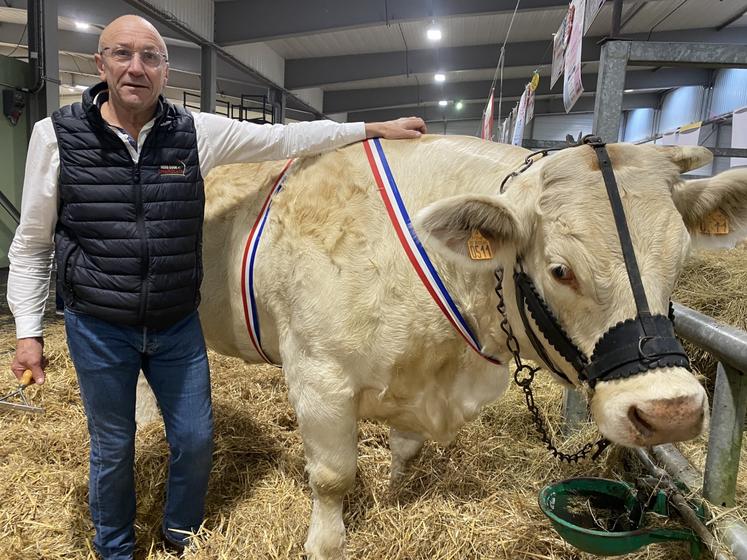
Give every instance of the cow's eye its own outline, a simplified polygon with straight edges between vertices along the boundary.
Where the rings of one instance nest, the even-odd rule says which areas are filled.
[[[572,270],[568,266],[561,264],[553,265],[550,270],[553,277],[559,282],[567,285],[571,285],[576,283],[576,278]]]

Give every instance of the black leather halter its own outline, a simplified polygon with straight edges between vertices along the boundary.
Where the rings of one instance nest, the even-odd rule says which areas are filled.
[[[538,355],[553,372],[570,383],[569,379],[551,360],[547,351],[532,328],[526,313],[527,309],[544,337],[560,355],[574,367],[581,381],[585,381],[593,388],[597,382],[627,377],[661,367],[676,366],[691,370],[686,353],[674,334],[672,305],[668,317],[663,315],[652,315],[649,309],[622,203],[609,156],[603,142],[598,137],[588,136],[581,143],[591,145],[596,153],[610,202],[637,311],[636,317],[619,323],[607,331],[597,342],[590,359],[583,354],[567,335],[519,262],[514,277],[518,309],[527,335]]]

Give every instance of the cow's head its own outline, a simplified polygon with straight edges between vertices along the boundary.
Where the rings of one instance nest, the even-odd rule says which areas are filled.
[[[416,228],[429,246],[448,258],[472,267],[500,267],[509,272],[520,262],[563,329],[585,356],[590,357],[602,335],[621,322],[636,317],[637,311],[620,243],[597,157],[590,145],[564,150],[539,162],[511,181],[505,195],[464,195],[442,200],[422,210],[415,219]],[[704,148],[659,147],[619,144],[607,146],[623,204],[650,312],[667,316],[672,291],[690,247],[690,239],[716,209],[727,219],[733,232],[747,228],[747,168],[731,170],[713,178],[682,182],[679,174],[710,162],[711,154]],[[603,435],[621,445],[640,446],[690,439],[700,433],[708,419],[708,405],[705,392],[693,374],[683,367],[666,366],[625,377],[596,383],[591,404],[592,414]],[[538,361],[519,317],[512,274],[504,273],[503,289],[509,320],[524,354]],[[490,241],[495,257],[492,261],[471,261],[466,244],[476,230]],[[538,336],[548,356],[574,384],[582,384],[575,370],[542,335]],[[528,313],[533,330],[540,332]]]

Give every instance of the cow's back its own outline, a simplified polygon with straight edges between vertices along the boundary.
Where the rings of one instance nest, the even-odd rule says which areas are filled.
[[[401,425],[412,425],[400,403],[410,396],[413,383],[423,385],[434,381],[448,387],[457,370],[487,367],[456,334],[422,285],[402,247],[389,218],[361,143],[323,155],[295,161],[283,190],[274,198],[256,260],[255,281],[263,348],[274,360],[281,361],[280,339],[286,344],[285,353],[302,352],[334,357],[353,384],[350,390],[361,391],[362,414],[391,418],[403,414]],[[227,166],[212,173],[206,185],[205,270],[201,316],[209,344],[219,352],[259,362],[248,336],[241,298],[241,260],[248,233],[265,198],[284,163]],[[527,151],[459,137],[429,137],[413,142],[381,142],[410,215],[427,205],[445,197],[472,192],[496,192],[502,178],[522,160]],[[463,284],[449,286],[468,317],[471,308],[495,304],[478,290],[462,289]],[[454,274],[447,264],[433,259],[446,284]],[[460,275],[469,284],[492,282],[491,275],[471,278],[462,271]],[[419,414],[423,407],[442,408],[438,403],[417,403],[411,414]],[[387,391],[391,399],[380,398]]]

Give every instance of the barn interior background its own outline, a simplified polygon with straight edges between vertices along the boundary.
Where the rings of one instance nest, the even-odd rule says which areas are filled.
[[[7,267],[7,251],[16,224],[28,136],[34,122],[80,97],[80,91],[97,81],[93,57],[101,27],[125,12],[145,15],[166,38],[170,53],[169,99],[193,108],[261,122],[289,122],[322,118],[375,121],[411,114],[424,116],[432,133],[476,135],[531,147],[555,146],[567,136],[595,132],[608,141],[709,146],[717,157],[712,165],[691,174],[710,175],[747,161],[747,2],[734,0],[573,0],[575,31],[567,0],[335,0],[300,2],[289,0],[5,0],[0,6],[0,78],[4,116],[0,118],[0,267]],[[581,474],[628,478],[643,467],[622,452],[614,452],[600,464],[562,465],[552,462],[534,434],[519,391],[513,388],[506,398],[488,410],[447,448],[429,444],[403,487],[387,488],[388,454],[384,427],[365,423],[360,438],[359,484],[348,500],[349,554],[354,558],[586,558],[554,533],[538,508],[536,494],[547,482]],[[300,558],[310,500],[304,481],[302,450],[280,372],[211,354],[215,383],[217,434],[216,464],[210,495],[209,525],[193,558]],[[48,410],[42,419],[0,411],[0,558],[92,558],[86,509],[86,430],[71,364],[65,350],[61,323],[49,309],[50,383],[31,396]],[[726,350],[709,338],[711,355],[693,347],[704,382],[725,411],[716,447],[706,460],[708,438],[679,447],[698,470],[708,466],[714,478],[705,492],[718,504],[713,525],[744,514],[747,475],[739,463],[747,388],[744,381],[745,333],[735,331]],[[747,255],[740,247],[695,255],[675,294],[679,302],[743,331],[747,328]],[[157,538],[166,450],[160,423],[142,426],[138,442],[139,524],[148,530],[138,549],[142,557],[167,558]],[[565,396],[548,383],[539,388],[544,410],[559,431],[564,423],[562,402],[573,412],[577,395]],[[685,545],[653,545],[630,558],[687,558]],[[718,536],[740,558],[747,558],[747,531],[738,527]],[[13,325],[2,297],[2,340],[7,362],[14,347]],[[594,428],[583,425],[568,444],[593,436]],[[695,338],[710,331],[693,315]],[[9,374],[0,387],[13,387]]]

